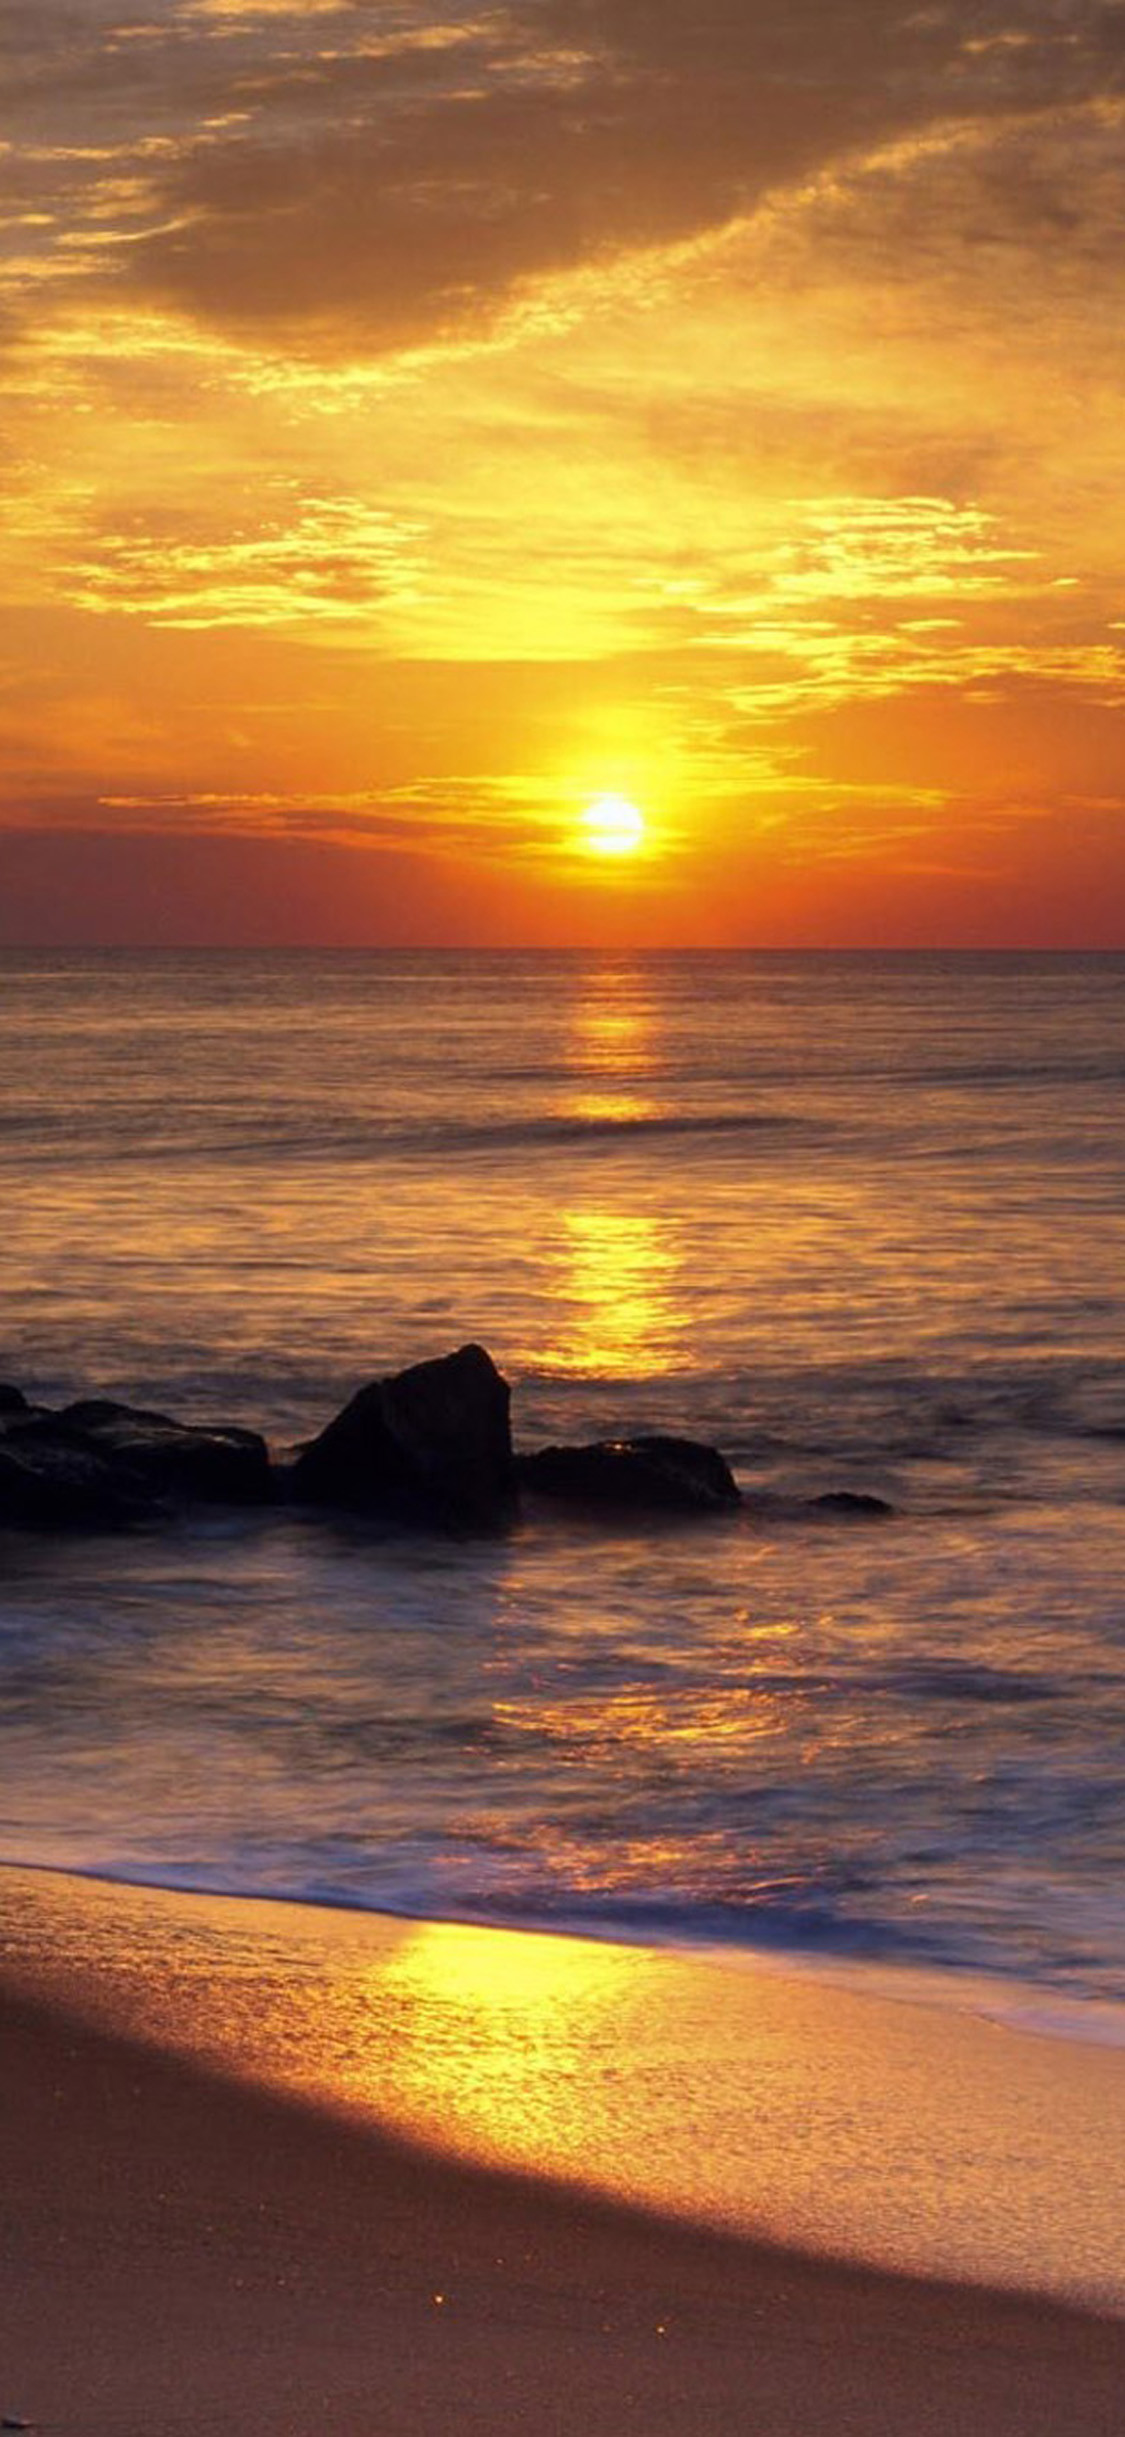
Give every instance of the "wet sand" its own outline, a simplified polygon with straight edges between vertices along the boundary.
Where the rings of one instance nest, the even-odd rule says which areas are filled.
[[[296,2437],[315,2425],[339,2437],[469,2436],[776,2437],[1065,2437],[1119,2437],[1125,2426],[1125,2323],[1037,2297],[879,2271],[705,2226],[597,2193],[595,2157],[564,2186],[543,2172],[543,2128],[532,2111],[506,2135],[523,2173],[474,2161],[452,2049],[466,2041],[465,2016],[430,2003],[427,2033],[440,2057],[408,2126],[402,2056],[416,2035],[403,1994],[402,1945],[387,1925],[287,1917],[285,1907],[202,1904],[13,1873],[0,1888],[5,1960],[0,2008],[4,2273],[0,2282],[0,2409],[73,2437],[169,2437],[223,2425],[244,2437]],[[1121,2080],[1121,2058],[971,2025],[986,2055],[999,2043],[1009,2082],[1015,2052],[1086,2073],[1112,2186],[1120,2129],[1105,2105]],[[714,2021],[748,2006],[747,1976],[659,1959],[645,1989],[710,1989]],[[537,2056],[541,2116],[583,2114],[563,2027],[555,2051]],[[495,2047],[534,2048],[544,2021],[528,1989],[490,2033]],[[631,2058],[615,2085],[627,2149],[644,2147],[643,2092]],[[799,2045],[803,1992],[777,1980],[772,2005],[789,2011],[797,2090],[813,2088]],[[909,2040],[913,2008],[871,2007],[868,2027]],[[971,2148],[975,2097],[956,2052],[950,2070],[963,2084],[958,2142]],[[349,2080],[332,2014],[333,1988],[363,2065]],[[821,2176],[833,2174],[831,2125],[809,2119]],[[484,2122],[499,2083],[478,2043]],[[836,2124],[839,2174],[850,2175],[848,2123]],[[502,1977],[505,1944],[526,1945],[478,1932]],[[777,2159],[777,2222],[785,2222],[785,2147]],[[863,2002],[832,1990],[812,1994],[847,2011]],[[648,2064],[670,2034],[655,2024]],[[932,2012],[937,2053],[949,2026]]]

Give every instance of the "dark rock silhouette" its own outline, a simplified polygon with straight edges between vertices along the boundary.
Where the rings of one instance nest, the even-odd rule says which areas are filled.
[[[138,1482],[160,1495],[244,1505],[265,1503],[273,1493],[268,1451],[265,1440],[253,1431],[231,1426],[192,1425],[106,1400],[87,1400],[68,1406],[47,1425],[58,1438],[79,1444],[113,1463],[125,1466]]]
[[[118,1529],[163,1513],[167,1501],[216,1501],[238,1505],[263,1504],[273,1493],[267,1444],[256,1433],[232,1428],[193,1426],[105,1400],[85,1401],[51,1413],[24,1402],[8,1406],[0,1417],[0,1522],[36,1529]]]
[[[740,1493],[727,1464],[717,1450],[696,1442],[672,1437],[646,1436],[622,1441],[608,1441],[576,1446],[553,1446],[520,1459],[518,1469],[521,1482],[537,1495],[581,1506],[715,1514],[740,1504]]]
[[[130,1475],[87,1448],[68,1445],[48,1437],[8,1434],[0,1442],[0,1525],[49,1532],[121,1530],[158,1512],[156,1503]]]
[[[393,1518],[486,1524],[501,1519],[512,1505],[515,1485],[509,1419],[510,1389],[483,1348],[470,1344],[451,1355],[417,1365],[365,1387],[303,1452],[291,1471],[290,1495],[303,1502]]]
[[[808,1502],[812,1507],[821,1511],[858,1517],[869,1516],[890,1516],[896,1511],[889,1502],[873,1494],[842,1490],[823,1493]]]
[[[705,1515],[730,1511],[741,1495],[722,1456],[708,1445],[663,1435],[551,1448],[515,1460],[510,1439],[510,1389],[485,1349],[472,1343],[447,1356],[421,1363],[365,1386],[291,1464],[272,1465],[266,1443],[256,1432],[231,1426],[194,1425],[107,1399],[81,1399],[56,1412],[32,1405],[16,1387],[0,1385],[0,1526],[41,1530],[111,1530],[163,1519],[180,1506],[203,1501],[242,1507],[288,1502],[438,1528],[498,1528],[512,1516],[521,1484],[539,1498],[581,1509]],[[881,1506],[840,1492],[851,1510]]]

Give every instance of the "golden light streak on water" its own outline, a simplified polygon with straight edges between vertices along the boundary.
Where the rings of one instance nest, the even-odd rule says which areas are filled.
[[[560,1212],[557,1252],[561,1272],[556,1333],[544,1356],[547,1368],[572,1376],[615,1376],[662,1373],[677,1368],[677,1345],[690,1317],[677,1292],[680,1265],[671,1231],[662,1217],[588,1205]]]
[[[631,964],[590,968],[581,975],[581,986],[569,1016],[568,1062],[580,1073],[609,1072],[623,1089],[650,1069],[654,1058],[657,1031],[650,1006],[639,985],[637,968]]]
[[[679,1295],[680,1260],[671,1227],[660,1213],[636,1207],[619,1187],[620,1198],[577,1201],[559,1211],[555,1249],[558,1272],[556,1334],[543,1359],[547,1368],[573,1377],[665,1372],[677,1368],[676,1347],[689,1318]],[[585,973],[571,1013],[567,1060],[576,1082],[561,1104],[559,1114],[580,1124],[627,1129],[660,1116],[661,1104],[649,1085],[659,1046],[652,1014],[633,967],[611,965]]]

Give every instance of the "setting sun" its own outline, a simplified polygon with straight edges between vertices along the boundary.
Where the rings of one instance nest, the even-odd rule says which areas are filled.
[[[645,840],[646,828],[644,817],[634,804],[619,795],[605,795],[592,802],[583,815],[584,841],[590,850],[602,854],[623,855],[636,851]]]

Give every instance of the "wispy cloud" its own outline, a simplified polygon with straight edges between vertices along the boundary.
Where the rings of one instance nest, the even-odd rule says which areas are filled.
[[[94,554],[63,571],[59,591],[75,606],[99,613],[140,615],[155,626],[181,629],[244,626],[262,629],[356,626],[369,630],[387,606],[413,599],[421,577],[420,529],[351,499],[310,497],[289,504],[287,512],[247,513],[239,529],[208,533],[196,518],[183,531],[173,514],[132,516],[128,529],[102,530]]]

